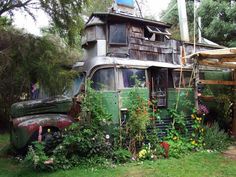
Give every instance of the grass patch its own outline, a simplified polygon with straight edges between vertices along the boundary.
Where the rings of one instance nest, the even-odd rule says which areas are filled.
[[[21,164],[15,160],[11,157],[0,157],[0,177],[12,177],[16,176],[21,177],[29,177],[33,176],[36,177],[40,176],[51,177],[65,177],[69,176],[92,177],[131,177],[129,176],[138,177],[157,177],[155,176],[162,177],[209,177],[207,176],[216,177],[236,177],[236,161],[224,157],[219,153],[196,152],[189,155],[184,156],[179,159],[170,158],[172,159],[165,159],[154,161],[150,161],[131,163],[123,165],[119,165],[113,168],[88,168],[80,167],[74,168],[70,170],[64,171],[62,170],[48,173],[44,172],[37,172],[30,169],[26,168]],[[7,144],[8,140],[8,135],[0,135],[0,142],[3,144]]]
[[[9,134],[5,133],[6,134],[0,134],[0,149],[4,147],[5,145],[9,144]]]

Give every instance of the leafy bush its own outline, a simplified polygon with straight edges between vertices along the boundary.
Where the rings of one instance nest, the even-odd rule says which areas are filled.
[[[229,140],[229,136],[222,130],[220,130],[219,125],[216,123],[215,123],[210,127],[206,127],[205,130],[204,140],[204,144],[203,144],[205,149],[215,150],[220,151],[224,150],[228,147],[230,142]]]
[[[30,146],[27,154],[23,162],[27,167],[32,168],[39,170],[44,170],[48,171],[53,169],[53,159],[48,157],[44,151],[45,145],[44,147],[44,143],[35,142],[34,141],[33,146]]]
[[[69,156],[71,155],[69,154],[76,154],[81,157],[90,157],[96,154],[106,157],[106,156],[110,156],[111,152],[111,147],[110,136],[104,131],[101,126],[98,130],[96,127],[90,126],[81,126],[78,124],[73,124],[69,129],[66,133],[66,134],[62,143],[54,150],[54,155],[57,151],[61,152],[59,151],[65,150],[65,152],[63,152]]]
[[[147,128],[147,126],[149,123],[148,102],[148,100],[147,100],[141,96],[140,92],[138,87],[135,87],[129,94],[128,119],[126,125],[127,138],[129,141],[129,149],[135,156],[137,149],[137,145],[140,145],[144,139],[144,136],[146,132]]]
[[[190,152],[193,148],[193,146],[188,141],[181,139],[180,139],[176,141],[169,140],[171,141],[168,141],[169,145],[170,145],[169,152],[169,157],[179,158],[185,154]]]
[[[113,160],[117,163],[125,163],[129,161],[130,161],[130,160],[132,156],[131,152],[125,149],[120,148],[116,150],[113,152]]]

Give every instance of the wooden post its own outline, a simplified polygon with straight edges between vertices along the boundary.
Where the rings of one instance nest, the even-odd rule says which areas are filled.
[[[195,107],[197,111],[199,107],[198,102],[198,90],[199,76],[199,64],[196,57],[195,59],[194,57],[194,68],[193,68],[195,73],[194,82],[194,92],[195,106]]]
[[[232,129],[232,134],[236,140],[236,101],[234,98],[234,103],[233,114]],[[236,96],[236,85],[233,90],[234,94],[233,92],[235,98]],[[234,81],[236,81],[236,70],[234,70]]]

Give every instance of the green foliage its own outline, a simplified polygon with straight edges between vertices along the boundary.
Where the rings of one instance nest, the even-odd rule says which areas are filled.
[[[166,10],[162,12],[162,20],[165,22],[172,24],[171,30],[170,30],[172,34],[172,37],[179,40],[181,39],[180,36],[179,20],[178,11],[177,0],[171,0]],[[193,17],[194,19],[193,10],[193,1],[189,0],[186,1],[186,6],[188,21],[188,23],[190,31],[190,38],[192,41],[193,37]]]
[[[236,16],[236,4],[232,5],[231,6],[230,1],[214,0],[203,0],[201,6],[199,10],[199,14],[202,18],[203,35],[204,35],[209,39],[223,45],[230,46],[234,43],[235,43],[236,39],[234,34],[236,26],[235,22]]]
[[[229,127],[230,124],[232,120],[233,116],[233,109],[234,95],[230,94],[232,93],[234,93],[230,90],[227,91],[225,88],[225,94],[221,94],[216,97],[216,103],[217,101],[216,109],[218,113],[217,120],[217,121],[222,129],[223,128]]]
[[[34,141],[33,146],[30,146],[26,157],[25,156],[24,162],[25,166],[39,170],[47,170],[45,171],[52,170],[53,168],[52,164],[53,160],[54,159],[51,159],[45,154],[44,149],[44,145],[43,143],[35,142]]]
[[[4,28],[9,27],[12,25],[12,21],[6,17],[1,17],[0,15],[0,28]]]
[[[54,177],[66,176],[93,177],[104,176],[108,177],[135,176],[143,176],[154,177],[158,176],[162,177],[166,176],[173,177],[181,176],[182,177],[192,177],[213,176],[230,177],[234,177],[236,169],[235,160],[229,158],[225,158],[221,153],[196,152],[198,153],[192,153],[179,159],[172,158],[167,160],[162,159],[155,161],[147,161],[125,164],[126,165],[109,166],[109,168],[102,168],[98,165],[90,166],[79,166],[70,170],[59,170],[54,172],[48,173],[36,171],[28,168],[23,167],[21,163],[17,163],[11,158],[0,158],[0,163],[1,177],[8,176],[41,177],[39,176]]]
[[[93,165],[94,163],[108,165],[110,161],[104,161],[104,159],[112,159],[113,149],[114,151],[113,140],[113,136],[115,133],[108,132],[108,126],[112,117],[107,113],[103,105],[102,100],[101,93],[96,91],[91,88],[88,82],[86,93],[82,100],[82,108],[81,123],[71,125],[68,129],[63,132],[63,138],[62,142],[58,144],[56,148],[52,151],[50,153],[46,152],[47,159],[53,158],[53,161],[50,167],[52,166],[52,169],[68,169],[82,163],[83,164],[87,163],[88,164]],[[30,150],[27,160],[33,165],[35,160]],[[40,154],[42,150],[46,150],[45,147],[40,149],[36,148],[33,152],[37,154]],[[41,163],[39,164],[45,165],[45,169],[47,169],[48,164]],[[40,165],[35,168],[45,170]],[[46,158],[42,158],[42,162],[46,159]],[[44,157],[45,153],[41,155]]]
[[[131,152],[125,149],[120,148],[116,150],[113,152],[113,157],[112,157],[115,162],[118,163],[125,163],[130,161],[132,157],[132,156]]]
[[[235,36],[235,31],[236,23],[235,25],[236,12],[235,8],[236,4],[232,5],[231,6],[230,1],[226,0],[202,0],[199,8],[196,15],[202,17],[202,29],[203,37],[211,40],[219,44],[234,47],[236,39]],[[169,23],[173,24],[171,30],[174,38],[180,39],[180,35],[178,13],[178,9],[176,4],[177,2],[176,0],[172,0],[169,5],[167,9],[163,12],[162,11],[163,16],[162,20]],[[193,32],[193,23],[194,19],[193,0],[186,0],[186,7],[188,19],[188,23],[190,32],[190,37],[192,40],[194,35]]]
[[[161,147],[160,142],[155,143],[157,144],[152,144],[150,143],[144,144],[138,154],[138,160],[156,160],[164,157],[165,153],[164,149],[165,148]]]
[[[89,0],[89,1],[88,5],[84,8],[82,13],[87,16],[90,16],[92,13],[97,12],[107,12],[109,7],[113,6],[112,5],[113,0]]]
[[[169,140],[168,142],[170,146],[169,152],[169,156],[172,157],[176,158],[180,158],[191,151],[192,149],[192,147],[190,143],[186,140],[181,138],[182,139],[174,140]]]
[[[101,92],[95,91],[95,90],[91,88],[91,82],[89,81],[88,80],[86,84],[87,86],[86,94],[84,96],[81,107],[82,107],[82,119],[90,119],[86,121],[88,121],[94,125],[105,124],[110,124],[111,122],[111,115],[107,112],[105,107],[103,103],[103,96]]]
[[[207,149],[221,151],[227,149],[227,146],[228,148],[230,142],[229,139],[228,135],[222,130],[220,130],[219,125],[216,123],[214,123],[211,127],[207,127],[205,128],[204,141],[204,148]]]
[[[81,13],[83,8],[88,2],[88,0],[62,0],[58,1],[52,0],[40,0],[40,4],[42,9],[47,13],[52,20],[52,30],[54,27],[61,37],[62,37],[67,41],[69,45],[74,47],[78,47],[79,43],[80,42],[78,38],[80,35],[80,33],[83,28],[83,23],[82,15]]]
[[[186,119],[185,121],[186,118],[184,112],[180,111],[178,111],[175,109],[170,109],[168,110],[170,115],[173,120],[172,123],[172,129],[177,130],[181,133],[184,134],[187,132],[186,125],[185,127],[186,123]]]
[[[113,149],[111,139],[108,135],[105,130],[100,127],[99,129],[88,125],[86,126],[82,126],[78,124],[73,124],[63,135],[64,137],[62,142],[49,154],[45,151],[45,147],[44,143],[37,143],[39,142],[34,143],[34,147],[30,147],[27,155],[24,161],[27,166],[32,167],[38,170],[50,170],[65,169],[69,169],[80,164],[95,165],[103,165],[101,164],[107,165],[106,159],[112,159]]]
[[[21,10],[21,12],[31,16],[34,20],[36,18],[34,13],[34,9],[40,9],[47,13],[51,21],[51,27],[48,31],[52,32],[56,32],[72,47],[79,47],[80,38],[80,34],[83,27],[83,21],[81,12],[84,7],[88,4],[89,0],[61,0],[57,1],[53,0],[23,0],[19,1],[11,0],[5,0],[0,2],[0,16],[3,16],[3,14],[9,14],[10,16],[14,16],[16,10]]]
[[[193,150],[198,150],[202,148],[203,140],[203,119],[202,115],[197,114],[196,110],[193,109],[194,107],[190,100],[189,102],[188,96],[188,93],[180,93],[180,94],[179,100],[181,100],[181,105],[179,102],[178,108],[175,104],[175,109],[169,109],[168,112],[172,119],[172,125],[169,130],[168,133],[167,137],[165,137],[165,139],[169,144],[170,145],[169,154],[170,157],[179,158],[183,155]],[[188,116],[189,118],[191,113],[191,120],[192,128],[193,128],[192,132],[189,132],[186,126],[188,122],[187,118]],[[192,111],[189,115],[189,113],[190,109]]]
[[[136,145],[137,145],[138,142],[139,144],[145,139],[143,139],[148,125],[149,123],[149,117],[147,101],[139,94],[139,89],[140,88],[136,87],[129,93],[128,119],[126,125],[126,131],[128,135],[129,143],[129,150],[133,153],[135,153],[137,149]]]
[[[9,114],[10,105],[20,100],[22,95],[26,96],[26,98],[30,98],[31,89],[30,87],[33,82],[38,82],[41,88],[49,95],[56,95],[61,94],[68,88],[69,88],[76,73],[67,68],[79,57],[77,52],[73,51],[60,39],[52,36],[36,37],[32,35],[24,33],[11,27],[6,28],[0,28],[1,37],[0,40],[0,78],[1,82],[0,89],[0,117],[5,118],[5,122],[8,118]]]

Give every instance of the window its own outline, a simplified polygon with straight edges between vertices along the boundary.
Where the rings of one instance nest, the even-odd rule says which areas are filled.
[[[179,88],[185,88],[192,87],[193,85],[193,78],[190,77],[194,77],[192,75],[192,71],[183,71],[182,74],[182,78],[180,83],[180,79],[180,71],[173,71],[173,75],[172,73],[174,86],[176,88],[181,87]],[[201,71],[200,76],[200,78],[204,78],[204,75]],[[180,86],[178,85],[180,84]]]
[[[167,30],[163,28],[150,26],[146,26],[144,30],[144,37],[152,41],[160,41],[164,42],[165,38],[169,39],[168,35],[169,36],[171,35]]]
[[[110,25],[109,32],[109,43],[112,44],[127,44],[127,40],[126,25],[124,24],[112,24],[114,25]]]
[[[73,80],[72,86],[70,90],[66,91],[65,95],[66,94],[68,96],[74,97],[76,95],[80,92],[84,84],[85,75],[86,74],[82,73],[80,75]]]
[[[151,99],[153,99],[157,101],[157,105],[155,105],[159,107],[163,107],[167,106],[167,96],[168,78],[168,69],[166,68],[164,68],[150,67],[149,70],[150,83]]]
[[[135,81],[137,78],[139,86],[142,87],[146,87],[146,81],[145,70],[143,69],[132,69],[122,68],[121,70],[120,68],[118,72],[119,76],[119,88],[130,88],[135,86]]]
[[[164,68],[159,68],[156,73],[156,76],[154,81],[156,86],[155,89],[156,95],[158,102],[157,101],[157,106],[162,107],[166,106],[167,104],[167,93],[168,77],[168,70]]]
[[[92,88],[96,90],[115,90],[115,81],[114,68],[104,68],[106,69],[101,69],[96,71],[92,77]]]

